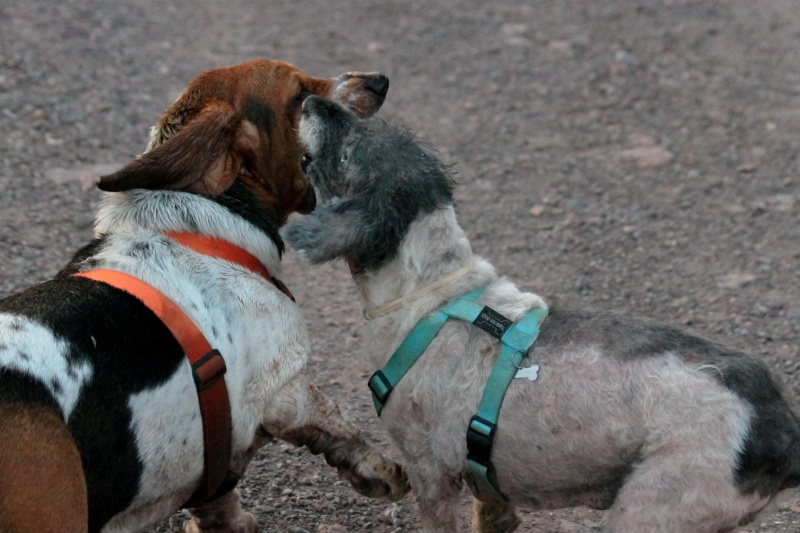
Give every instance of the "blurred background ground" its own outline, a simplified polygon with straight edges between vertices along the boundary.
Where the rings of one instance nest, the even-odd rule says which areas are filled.
[[[401,120],[435,143],[457,172],[460,219],[476,251],[525,288],[552,299],[643,314],[763,356],[795,400],[800,399],[800,156],[800,9],[796,0],[537,0],[521,1],[441,0],[394,2],[257,0],[199,1],[0,0],[0,297],[52,276],[90,236],[98,196],[91,183],[144,150],[148,128],[191,78],[203,70],[264,56],[289,61],[316,76],[331,76],[346,70],[381,70],[391,78],[391,90],[382,114]],[[256,514],[264,532],[413,532],[419,525],[412,497],[396,505],[364,499],[340,483],[321,459],[275,442],[259,453],[242,485],[245,507]],[[344,264],[311,269],[288,256],[285,277],[308,318],[316,352],[312,363],[317,382],[381,445],[392,451],[374,418],[365,382],[371,371],[359,359],[360,308]],[[573,509],[524,513],[523,532],[573,532],[602,523],[602,513]],[[800,531],[800,499],[796,493],[745,531],[783,533]],[[151,531],[175,531],[184,518],[180,513]]]

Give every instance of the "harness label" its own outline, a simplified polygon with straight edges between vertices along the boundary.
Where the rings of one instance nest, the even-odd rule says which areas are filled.
[[[484,307],[478,316],[473,322],[473,325],[487,332],[496,338],[500,339],[508,328],[514,323],[512,321],[489,307]]]

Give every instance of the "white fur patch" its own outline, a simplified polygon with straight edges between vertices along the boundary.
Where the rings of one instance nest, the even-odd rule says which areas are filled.
[[[66,341],[58,338],[48,329],[28,318],[6,313],[0,313],[0,338],[4,339],[0,345],[0,367],[12,369],[28,374],[41,381],[53,396],[60,407],[65,419],[69,419],[83,387],[92,379],[93,367],[88,361],[72,362],[68,360],[70,346]]]
[[[267,280],[237,264],[204,255],[176,243],[163,234],[163,230],[190,231],[223,239],[245,249],[258,258],[274,276],[281,277],[278,249],[269,237],[225,208],[200,196],[168,191],[136,191],[106,194],[97,217],[96,232],[106,235],[102,249],[94,256],[92,268],[116,269],[137,277],[159,290],[184,310],[214,348],[219,349],[226,362],[225,379],[231,405],[232,431],[232,471],[242,473],[250,456],[255,435],[278,391],[300,372],[307,360],[310,345],[304,319],[295,304]],[[137,530],[155,523],[187,500],[196,488],[203,469],[203,438],[197,395],[187,362],[164,383],[131,396],[128,401],[132,416],[131,424],[143,470],[140,487],[130,507],[107,523],[104,532]]]
[[[132,415],[131,427],[136,439],[139,457],[143,469],[138,491],[127,512],[119,514],[105,526],[103,533],[130,531],[158,521],[184,503],[192,494],[202,475],[204,466],[204,454],[202,425],[199,413],[199,404],[188,362],[163,385],[131,396],[128,402]]]
[[[307,151],[313,154],[317,154],[321,148],[318,141],[320,137],[319,132],[322,126],[317,115],[312,115],[302,118],[299,127],[299,136]]]
[[[123,193],[104,193],[95,224],[95,235],[128,234],[138,232],[188,231],[221,239],[245,249],[255,256],[273,275],[280,277],[281,272],[280,257],[275,243],[259,229],[237,216],[232,216],[228,209],[206,198],[177,191],[155,191],[137,189]]]

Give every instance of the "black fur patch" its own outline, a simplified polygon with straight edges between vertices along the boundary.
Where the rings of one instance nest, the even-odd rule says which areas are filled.
[[[211,199],[253,225],[271,238],[275,244],[281,257],[284,251],[285,246],[279,232],[279,226],[274,217],[270,216],[249,189],[236,180],[233,185],[223,194]]]
[[[0,367],[0,410],[3,404],[18,403],[41,405],[50,408],[61,417],[59,406],[44,384],[31,376],[13,369]]]
[[[69,419],[68,424],[82,457],[88,489],[90,531],[96,532],[113,516],[127,507],[135,495],[142,471],[134,436],[131,431],[131,414],[127,403],[131,395],[159,385],[171,377],[184,362],[183,351],[169,331],[152,312],[134,297],[101,283],[82,278],[62,277],[38,285],[0,301],[0,311],[23,315],[41,324],[69,343],[68,360],[75,364],[88,360],[93,368],[92,379],[84,388]],[[7,401],[14,397],[41,403],[55,403],[42,384],[28,381],[12,388],[9,384],[22,383],[21,378],[6,370],[0,373],[0,399]]]
[[[269,133],[273,130],[275,122],[274,112],[267,102],[252,96],[248,96],[246,100],[244,111],[244,118],[254,124],[260,130],[265,133]]]

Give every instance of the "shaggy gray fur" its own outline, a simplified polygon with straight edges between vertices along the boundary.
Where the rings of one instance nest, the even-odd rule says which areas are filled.
[[[311,96],[303,106],[305,115],[316,112],[330,118],[319,132],[321,150],[310,150],[306,173],[314,185],[319,201],[324,202],[302,225],[288,228],[287,235],[312,263],[320,263],[347,256],[360,270],[375,269],[393,258],[411,223],[422,213],[429,213],[439,207],[452,203],[453,180],[433,148],[416,139],[411,131],[376,117],[365,120],[358,119],[342,105]]]
[[[512,531],[518,524],[512,505],[541,508],[581,505],[611,509],[604,527],[607,532],[724,533],[752,519],[781,490],[800,485],[800,423],[764,363],[746,354],[647,320],[604,311],[573,310],[558,306],[551,308],[530,357],[540,368],[540,377],[533,383],[513,379],[504,401],[492,455],[500,486],[511,502],[477,502],[472,531]],[[318,195],[318,210],[283,230],[289,246],[316,263],[343,257],[354,267],[354,280],[367,305],[375,308],[404,297],[406,305],[370,323],[367,352],[379,369],[418,319],[450,298],[486,284],[483,302],[514,320],[542,300],[497,276],[489,263],[474,255],[452,211],[452,178],[433,150],[406,130],[377,119],[359,120],[336,103],[310,97],[304,106],[300,134],[309,151],[303,163]],[[398,386],[381,414],[382,422],[403,452],[426,531],[456,531],[455,508],[461,481],[472,482],[466,464],[464,434],[499,348],[496,342],[470,325],[450,321]],[[432,281],[471,264],[471,274],[419,299],[407,298]]]

